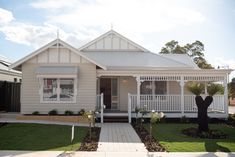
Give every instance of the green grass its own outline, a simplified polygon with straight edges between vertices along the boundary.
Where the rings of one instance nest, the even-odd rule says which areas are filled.
[[[181,130],[192,126],[197,127],[197,125],[195,124],[169,124],[165,123],[167,124],[158,124],[154,127],[153,128],[153,135],[160,143],[162,145],[170,152],[218,152],[216,151],[223,152],[234,152],[235,150],[235,128],[230,127],[230,126],[219,124],[209,124],[210,129],[217,129],[222,131],[228,135],[229,137],[226,139],[206,139],[194,138],[186,136],[181,133]],[[146,125],[146,129],[150,128],[148,127],[150,126]]]
[[[86,134],[88,130],[84,127],[75,127],[74,141],[71,144],[71,126],[54,125],[34,124],[9,124],[4,126],[0,127],[0,150],[65,150],[63,151],[75,150],[79,149],[80,145]]]

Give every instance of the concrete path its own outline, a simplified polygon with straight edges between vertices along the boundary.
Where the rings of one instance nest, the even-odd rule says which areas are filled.
[[[141,141],[137,134],[130,124],[126,123],[105,123],[101,125],[101,132],[97,151],[102,152],[147,152],[147,151],[144,145]]]
[[[235,106],[229,106],[229,114],[234,114],[235,112]]]
[[[156,152],[72,152],[54,151],[0,151],[0,157],[235,157],[235,153],[227,153],[215,152],[217,153],[210,152],[186,153],[178,153]]]

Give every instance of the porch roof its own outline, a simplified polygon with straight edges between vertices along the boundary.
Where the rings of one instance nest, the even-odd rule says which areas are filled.
[[[101,70],[97,70],[97,76],[125,76],[140,77],[141,80],[153,80],[158,81],[162,80],[173,81],[177,81],[181,79],[182,76],[184,80],[193,81],[221,81],[228,77],[228,76],[232,70],[233,69],[198,69],[184,70],[180,69],[172,70],[168,70],[164,69],[166,70],[153,70],[149,71],[143,70],[131,70],[133,71],[127,70]]]

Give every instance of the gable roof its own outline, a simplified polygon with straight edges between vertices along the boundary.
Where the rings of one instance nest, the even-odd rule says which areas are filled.
[[[83,52],[90,51],[95,51],[97,50],[96,45],[98,43],[102,41],[104,42],[106,38],[107,39],[109,36],[111,37],[115,36],[116,37],[119,39],[119,42],[124,41],[126,44],[131,45],[132,49],[133,47],[133,51],[144,52],[149,52],[149,50],[148,50],[127,38],[113,30],[111,30],[109,31],[95,39],[90,42],[79,48],[79,51],[85,51]],[[117,49],[116,49],[112,47],[113,48],[109,48],[108,51],[112,51],[113,49],[113,51],[117,51]],[[107,51],[107,50],[104,49],[106,48],[102,48],[98,50],[101,51]],[[110,45],[113,45],[114,41],[112,37],[111,39],[113,41],[109,41],[113,44]],[[126,49],[119,49],[119,51],[126,51]],[[94,49],[89,48],[91,47],[94,47]],[[121,45],[120,43],[119,46]],[[130,48],[129,50],[131,50]]]
[[[49,48],[56,44],[64,46],[66,48],[67,48],[76,53],[82,57],[86,59],[92,63],[93,63],[98,66],[104,69],[106,69],[106,67],[101,64],[94,61],[86,56],[81,52],[80,53],[77,49],[70,45],[60,39],[56,39],[42,47],[26,56],[23,58],[10,65],[9,68],[16,69],[20,69],[19,67],[25,62],[37,55]]]
[[[198,69],[198,67],[193,65],[194,64],[189,64],[191,60],[191,58],[185,57],[183,57],[187,64],[180,62],[176,60],[170,59],[161,55],[149,52],[150,53],[143,53],[123,52],[112,52],[114,53],[106,52],[86,52],[85,55],[94,60],[97,62],[104,64],[107,68],[109,70],[153,70],[174,69]]]

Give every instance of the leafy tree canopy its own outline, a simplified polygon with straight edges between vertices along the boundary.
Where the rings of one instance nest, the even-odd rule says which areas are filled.
[[[161,49],[160,54],[188,54],[198,66],[199,68],[206,69],[212,69],[213,67],[205,60],[203,50],[204,52],[204,44],[202,42],[198,41],[196,41],[190,44],[186,44],[185,46],[180,46],[178,42],[178,41],[173,40],[165,44],[165,46]]]

